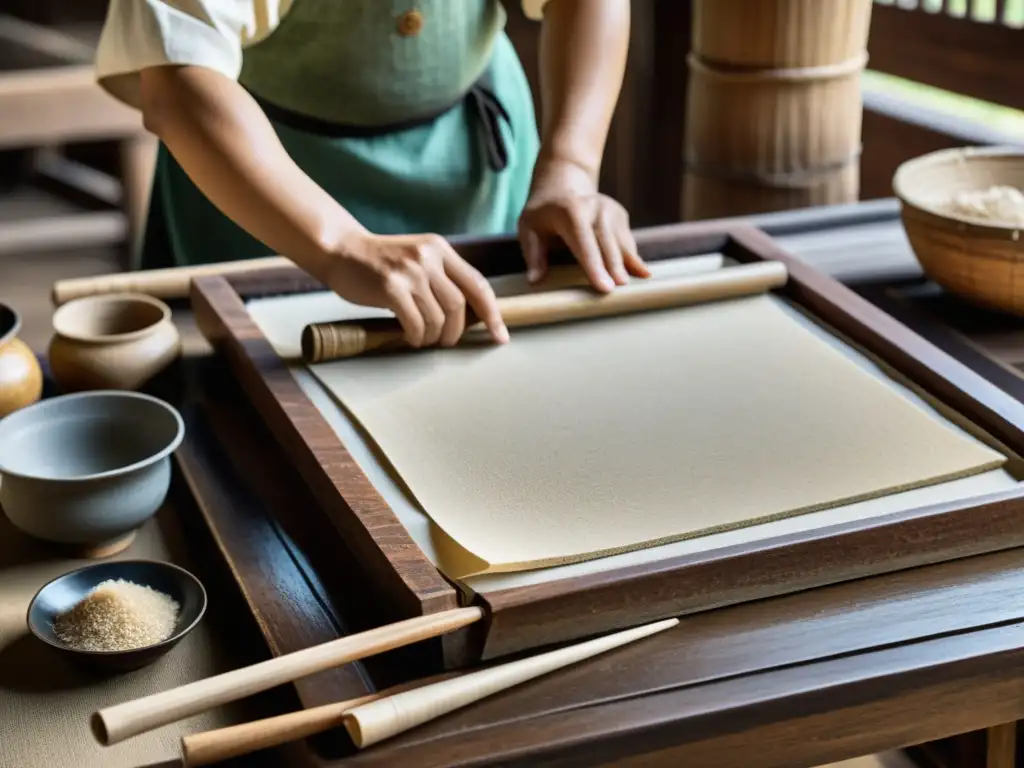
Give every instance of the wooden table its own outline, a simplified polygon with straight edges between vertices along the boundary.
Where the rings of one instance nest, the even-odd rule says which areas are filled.
[[[502,694],[355,756],[338,733],[297,746],[286,765],[359,766],[577,765],[804,768],[990,728],[988,768],[1013,766],[1015,723],[1024,712],[1024,550],[1012,550],[848,583],[686,617],[674,631]],[[301,514],[311,499],[254,411],[239,394],[219,362],[194,345],[171,397],[183,406],[189,434],[178,456],[184,471],[176,481],[177,491],[191,494],[199,511],[189,519],[204,522],[229,573],[249,585],[241,600],[257,607],[255,618],[271,646],[281,650],[304,647],[328,637],[335,628],[358,629],[372,612],[346,567],[345,553],[326,549],[315,516]],[[890,201],[848,208],[764,217],[757,222],[794,253],[903,313],[918,330],[951,350],[965,351],[965,362],[1024,398],[1024,323],[998,319],[949,301],[921,301],[905,290],[920,278]],[[419,674],[415,648],[352,667],[331,692],[340,699]],[[238,633],[250,637],[253,627],[239,625]],[[283,692],[278,707],[293,705]]]

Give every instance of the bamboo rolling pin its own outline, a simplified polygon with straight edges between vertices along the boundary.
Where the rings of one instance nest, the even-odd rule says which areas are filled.
[[[184,736],[181,741],[182,758],[186,768],[195,768],[216,763],[321,733],[343,725],[343,716],[354,707],[398,693],[451,678],[460,673],[448,672],[426,679],[400,684],[373,694],[262,719]]]
[[[398,622],[318,645],[101,710],[93,714],[91,724],[94,736],[101,744],[112,745],[139,734],[302,677],[455,630],[480,620],[484,614],[481,608],[471,607],[451,610]]]
[[[684,275],[676,278],[636,281],[603,295],[588,288],[575,288],[511,296],[498,299],[501,315],[509,329],[663,309],[760,293],[784,284],[789,277],[785,265],[779,262],[769,261],[724,268],[711,272]],[[307,365],[352,357],[373,351],[380,352],[407,348],[403,331],[396,318],[374,318],[348,321],[309,324],[303,330],[301,341],[303,358]],[[484,325],[468,312],[465,336],[485,329]]]
[[[365,748],[480,700],[551,672],[674,627],[680,622],[676,617],[612,634],[531,657],[499,665],[361,704],[350,710],[343,717],[343,722],[356,747]]]
[[[495,665],[472,673],[446,673],[423,681],[401,684],[375,694],[182,737],[182,756],[186,768],[196,768],[311,736],[344,725],[358,746],[364,747],[486,697],[555,670],[678,625],[678,619],[673,618],[606,636],[519,661]],[[362,708],[374,702],[382,702],[379,709]]]
[[[192,278],[236,274],[295,265],[285,257],[272,256],[260,258],[192,266],[156,269],[61,280],[54,283],[51,294],[51,300],[54,306],[59,306],[72,300],[89,296],[113,293],[139,293],[161,299],[178,299],[188,297]]]

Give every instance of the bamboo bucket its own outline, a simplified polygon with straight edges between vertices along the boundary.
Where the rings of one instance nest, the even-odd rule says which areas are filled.
[[[1024,226],[977,219],[951,214],[942,209],[942,198],[962,192],[986,189],[994,185],[1006,185],[1024,191],[1024,149],[997,147],[968,147],[931,153],[905,162],[897,169],[893,182],[894,193],[900,199],[902,222],[912,248],[925,274],[946,290],[980,306],[1024,317]]]
[[[859,158],[855,158],[840,166],[814,171],[774,175],[710,175],[691,168],[684,171],[682,219],[687,221],[749,215],[821,205],[838,204],[858,200],[860,175]]]
[[[812,67],[833,65],[856,58],[867,50],[873,0],[694,0],[692,49],[699,58],[709,63],[740,68],[765,68]]]
[[[845,165],[859,151],[862,120],[861,74],[868,58],[864,53],[835,65],[815,67],[744,71],[720,69],[707,64],[691,54],[685,146],[686,166],[707,172],[736,171],[775,174]]]

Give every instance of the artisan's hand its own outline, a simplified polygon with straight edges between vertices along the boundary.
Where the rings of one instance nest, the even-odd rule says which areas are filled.
[[[505,344],[509,336],[499,310],[493,289],[484,277],[457,254],[443,237],[431,234],[389,236],[361,233],[350,238],[338,251],[330,270],[329,287],[344,298],[356,304],[382,307],[394,311],[405,332],[407,342],[414,347],[455,345],[465,332],[467,304],[488,329],[496,342]]]
[[[530,282],[541,281],[547,270],[549,249],[560,239],[571,251],[595,288],[607,292],[628,282],[630,276],[647,277],[651,274],[639,255],[635,241],[631,233],[628,213],[618,202],[598,192],[596,184],[584,169],[564,161],[540,160],[536,167],[531,193],[520,220],[519,235]]]

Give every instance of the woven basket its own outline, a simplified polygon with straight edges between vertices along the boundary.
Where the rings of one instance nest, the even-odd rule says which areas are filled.
[[[691,55],[685,151],[687,165],[710,173],[739,170],[773,174],[844,165],[859,153],[863,112],[860,79],[868,57],[863,55],[834,66],[807,68],[740,72],[715,69]]]
[[[833,65],[856,58],[866,52],[873,0],[694,0],[692,50],[704,61],[732,67],[777,68]]]
[[[841,167],[797,174],[786,174],[773,177],[747,176],[711,176],[689,169],[684,172],[682,218],[686,221],[748,215],[816,206],[857,202],[860,176],[859,160],[854,160]]]
[[[950,215],[941,209],[941,198],[961,192],[986,189],[993,185],[1005,185],[1024,190],[1024,150],[1013,148],[972,147],[935,152],[906,162],[898,168],[893,181],[894,192],[901,202],[903,226],[916,256],[926,274],[946,290],[978,305],[1024,317],[1024,228]]]

